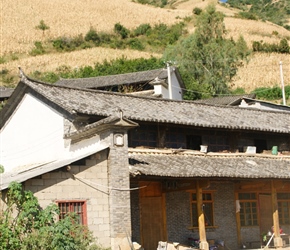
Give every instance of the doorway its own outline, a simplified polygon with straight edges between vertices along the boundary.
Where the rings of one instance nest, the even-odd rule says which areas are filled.
[[[157,182],[140,182],[139,185],[148,187],[141,189],[140,196],[140,215],[141,233],[142,245],[144,249],[149,250],[153,250],[157,248],[159,241],[166,241],[165,225],[165,221],[164,200],[161,190],[161,183]]]
[[[266,233],[270,230],[273,225],[273,220],[272,205],[271,194],[259,194],[259,201],[260,219],[260,232],[261,234]]]

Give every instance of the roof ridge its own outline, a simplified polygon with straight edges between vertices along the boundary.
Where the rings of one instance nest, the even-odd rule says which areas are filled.
[[[258,158],[268,158],[284,160],[289,160],[290,162],[290,155],[280,155],[260,154],[238,153],[226,153],[210,152],[206,153],[198,151],[199,150],[181,149],[158,149],[138,148],[128,148],[128,153],[131,154],[143,154],[168,155],[183,156],[187,155],[196,156],[220,157],[228,158],[233,157],[240,157],[244,158],[248,157],[253,158],[257,157]]]
[[[159,71],[166,70],[165,68],[159,68],[157,69],[147,70],[131,72],[119,74],[107,75],[96,76],[80,78],[62,78],[61,81],[70,81],[84,79],[101,78],[106,78],[113,77],[111,78],[122,75],[124,76],[127,75],[140,74],[144,73],[149,72]]]

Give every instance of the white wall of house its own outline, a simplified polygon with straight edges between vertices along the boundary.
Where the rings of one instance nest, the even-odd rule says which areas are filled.
[[[182,90],[178,80],[175,73],[174,73],[171,68],[171,73],[170,75],[171,79],[171,83],[172,99],[175,100],[183,100],[182,94]],[[163,83],[161,79],[160,84],[156,83],[154,83],[154,93],[157,95],[162,95],[162,97],[166,99],[170,99],[169,80],[170,79],[168,79],[166,84]]]
[[[177,78],[175,73],[171,72],[171,79],[172,95],[172,99],[175,100],[181,100],[183,99],[182,94],[181,85],[180,87],[179,82]]]
[[[47,162],[59,158],[63,154],[64,146],[63,136],[64,130],[63,126],[64,120],[62,116],[54,110],[31,95],[30,94],[26,94],[17,108],[16,108],[14,113],[0,131],[0,164],[4,166],[5,172],[11,170],[16,167],[27,165]]]

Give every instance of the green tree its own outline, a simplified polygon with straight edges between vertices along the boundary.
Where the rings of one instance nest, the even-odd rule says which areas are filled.
[[[190,75],[185,82],[187,89],[194,91],[193,86],[201,85],[203,86],[202,90],[206,91],[212,96],[229,93],[228,84],[237,71],[238,66],[242,59],[246,58],[249,53],[249,51],[242,37],[239,39],[237,43],[232,39],[225,39],[226,30],[223,22],[224,18],[223,14],[221,12],[217,12],[214,5],[209,5],[197,18],[196,29],[193,34],[179,40],[177,44],[167,48],[163,56],[164,60],[176,62],[179,66],[182,75]],[[201,94],[197,95],[188,94],[184,98],[197,98]],[[208,97],[207,93],[201,97]],[[200,88],[197,90],[200,92]]]
[[[49,29],[50,27],[46,24],[45,24],[44,20],[41,20],[39,24],[39,26],[38,24],[35,28],[43,31],[43,36],[45,32],[45,31]]]
[[[59,212],[58,208],[54,203],[45,209],[41,209],[37,199],[32,192],[23,190],[21,184],[14,182],[9,186],[7,194],[7,207],[0,218],[0,249],[5,249],[16,250],[20,249],[25,250],[31,249],[46,250],[83,250],[88,249],[89,244],[93,240],[91,232],[85,227],[77,223],[77,216],[73,213],[60,220],[55,220]]]

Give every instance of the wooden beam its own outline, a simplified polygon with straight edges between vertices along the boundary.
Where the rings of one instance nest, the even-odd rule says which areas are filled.
[[[203,184],[198,181],[197,180],[196,187],[197,203],[198,221],[199,232],[200,244],[200,248],[198,249],[205,250],[209,250],[209,245],[206,239],[205,221],[204,217],[203,208],[203,201],[202,192],[202,188],[203,187],[199,186]]]

